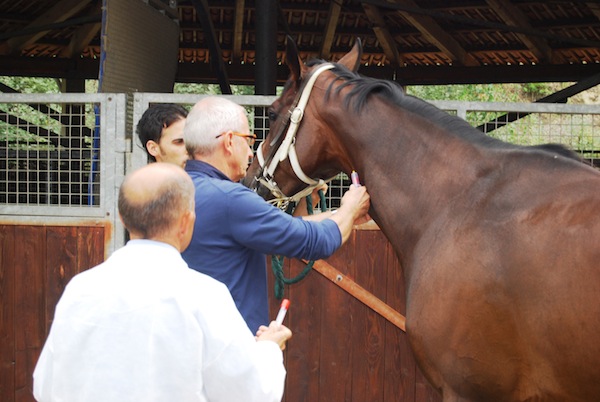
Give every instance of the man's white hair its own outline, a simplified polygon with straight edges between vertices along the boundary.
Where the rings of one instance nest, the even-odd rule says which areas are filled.
[[[217,143],[217,136],[228,131],[239,131],[243,130],[246,116],[245,109],[241,106],[227,99],[221,97],[214,96],[203,99],[196,103],[186,118],[186,122],[184,130],[184,141],[189,155],[192,156],[196,154],[203,155],[207,155],[214,151]]]

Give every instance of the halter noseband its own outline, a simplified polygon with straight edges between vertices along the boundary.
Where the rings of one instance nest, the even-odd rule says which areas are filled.
[[[317,187],[323,185],[326,181],[322,179],[313,179],[307,176],[300,167],[295,147],[295,138],[313,87],[318,77],[322,72],[334,68],[334,64],[328,63],[319,67],[311,76],[303,90],[297,104],[291,113],[289,126],[285,137],[277,150],[270,160],[269,164],[265,169],[265,160],[262,151],[262,144],[258,148],[256,154],[261,170],[259,177],[257,177],[257,181],[267,188],[276,198],[268,201],[268,202],[284,210],[290,202],[296,202],[308,195]],[[288,157],[293,170],[297,177],[309,186],[292,196],[286,196],[281,190],[273,179],[275,170],[280,162],[284,161]]]

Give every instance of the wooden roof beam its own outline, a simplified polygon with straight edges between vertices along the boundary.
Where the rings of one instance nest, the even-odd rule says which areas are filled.
[[[595,2],[586,2],[587,7],[589,8],[591,12],[595,15],[598,20],[600,20],[600,5],[597,1]]]
[[[233,44],[232,55],[233,61],[238,62],[241,60],[242,56],[243,30],[244,16],[245,0],[235,0],[234,19]]]
[[[91,0],[61,0],[26,27],[28,28],[32,28],[36,26],[65,21],[85,8]],[[4,45],[8,47],[9,51],[14,54],[19,52],[24,48],[32,44],[45,35],[49,31],[40,31],[31,35],[12,38],[6,41]]]
[[[73,33],[70,43],[60,52],[60,57],[70,58],[79,56],[83,51],[96,36],[101,29],[101,22],[88,24],[82,26]],[[96,6],[90,13],[90,15],[95,15],[101,12],[101,2],[98,2]]]
[[[373,31],[383,49],[387,59],[389,59],[392,65],[402,67],[405,63],[405,61],[398,52],[395,40],[391,34],[379,9],[379,7],[363,3],[363,8],[368,18],[373,26]]]
[[[201,23],[203,31],[204,31],[209,49],[210,59],[210,63],[217,77],[222,94],[232,94],[230,82],[227,73],[222,55],[222,51],[220,47],[218,38],[214,26],[210,17],[209,8],[207,0],[191,0],[197,12],[197,16]]]
[[[421,13],[415,14],[399,10],[397,12],[424,35],[427,40],[437,47],[451,59],[460,65],[469,66],[478,66],[479,64],[476,59],[472,56],[450,35],[432,18]],[[394,3],[417,10],[422,9],[412,0],[399,0]]]
[[[326,60],[330,59],[331,49],[333,43],[336,30],[339,18],[341,11],[341,2],[335,1],[331,1],[329,11],[322,43],[320,51],[319,57]]]
[[[507,0],[485,0],[489,6],[507,25],[517,27],[533,29],[527,17],[522,11]],[[516,33],[516,35],[535,56],[539,62],[543,63],[552,61],[552,51],[546,40],[542,38],[529,36],[521,33]]]

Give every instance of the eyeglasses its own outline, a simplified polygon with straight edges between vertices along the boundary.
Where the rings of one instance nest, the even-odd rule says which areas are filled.
[[[245,138],[249,146],[253,146],[257,137],[256,136],[255,134],[248,134],[232,131],[231,133],[236,136],[242,137]],[[223,132],[214,138],[218,138],[230,132]]]

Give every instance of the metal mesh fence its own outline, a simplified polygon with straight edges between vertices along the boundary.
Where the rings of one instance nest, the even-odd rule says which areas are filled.
[[[578,153],[592,165],[599,166],[600,160],[600,115],[588,113],[573,114],[557,113],[543,113],[511,112],[507,113],[489,112],[469,112],[466,119],[473,125],[479,127],[482,131],[495,138],[508,142],[523,145],[536,145],[546,143],[557,143],[565,145]]]
[[[42,104],[38,103],[20,104],[10,104],[2,103],[0,107],[0,141],[2,145],[0,152],[0,203],[36,205],[99,205],[100,151],[99,130],[97,112],[92,104]]]
[[[114,211],[114,192],[116,176],[122,177],[124,170],[124,158],[125,148],[124,131],[125,95],[103,94],[0,94],[0,203],[3,215],[40,216],[106,216]],[[120,140],[117,135],[124,136]]]
[[[131,134],[144,111],[153,103],[179,103],[189,108],[203,96],[139,93],[134,95],[133,116],[127,120],[128,111],[125,94],[0,94],[0,215],[21,221],[56,222],[75,217],[98,220],[99,218],[111,220],[116,232],[123,231],[116,213],[117,190],[125,172],[147,163],[147,157],[137,138],[131,138]],[[436,106],[464,119],[487,134],[509,142],[525,145],[553,142],[567,145],[579,153],[593,166],[600,167],[600,110],[597,105],[514,104],[467,102],[431,102]],[[275,100],[276,96],[228,96],[232,100],[246,107],[251,127],[257,136],[256,149],[268,133],[267,107]],[[343,194],[351,182],[343,173],[330,182],[326,199],[328,208],[338,208]],[[127,127],[125,121],[133,121],[133,127]],[[121,239],[116,233],[112,239]]]
[[[431,103],[453,115],[457,115],[487,134],[507,142],[523,145],[534,145],[551,142],[566,145],[576,151],[589,163],[597,167],[600,167],[600,111],[597,106],[583,105],[486,103],[476,102],[433,101]],[[246,107],[251,127],[257,136],[257,140],[254,146],[255,151],[268,133],[268,119],[267,112],[268,106],[277,98],[272,96],[225,96]],[[189,108],[203,96],[194,95],[136,94],[134,116],[133,122],[137,122],[147,107],[154,103],[180,103]],[[329,187],[326,198],[328,208],[334,209],[339,207],[343,194],[350,184],[350,180],[345,174],[341,173],[328,183]],[[145,164],[145,155],[132,159],[140,161]],[[134,153],[143,151],[139,144],[134,149]]]

